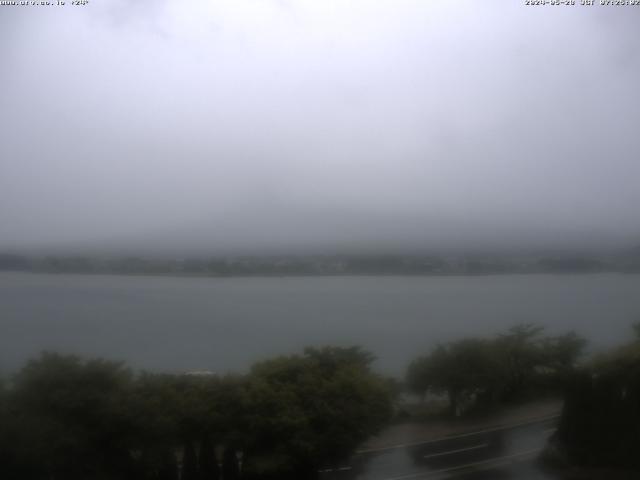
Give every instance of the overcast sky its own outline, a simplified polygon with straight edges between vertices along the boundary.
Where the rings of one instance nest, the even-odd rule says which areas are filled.
[[[371,248],[442,248],[446,246],[526,245],[533,247],[559,243],[640,243],[640,7],[526,7],[523,1],[367,0],[176,0],[156,1],[92,0],[86,7],[0,7],[0,248],[130,248],[190,251]]]

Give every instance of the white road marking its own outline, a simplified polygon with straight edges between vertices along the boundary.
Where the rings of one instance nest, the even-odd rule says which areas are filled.
[[[402,480],[414,478],[427,478],[445,473],[453,472],[459,470],[478,467],[492,468],[512,463],[512,459],[523,457],[540,452],[543,448],[537,448],[513,454],[494,458],[481,461],[433,471],[416,473],[398,476],[394,477],[390,477],[383,480]]]
[[[488,447],[490,445],[487,443],[486,443],[478,445],[449,451],[438,453],[426,455],[423,456],[425,459],[448,455],[462,452],[467,451],[479,449]]]
[[[462,434],[446,436],[435,439],[402,444],[398,444],[385,447],[375,448],[356,451],[356,454],[362,454],[378,452],[409,447],[424,445],[441,442],[442,441],[463,438],[480,434],[515,428],[522,426],[530,425],[547,421],[560,417],[560,413],[540,418],[514,424],[492,427],[472,432]]]
[[[348,466],[344,466],[342,467],[334,468],[330,468],[319,470],[318,469],[318,473],[326,473],[336,471],[347,471],[352,469],[354,467]]]

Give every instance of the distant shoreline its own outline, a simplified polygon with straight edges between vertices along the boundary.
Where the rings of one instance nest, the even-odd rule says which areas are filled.
[[[222,275],[187,273],[172,273],[118,272],[82,272],[64,271],[60,272],[46,271],[0,270],[0,274],[15,274],[61,276],[67,275],[82,276],[110,276],[172,278],[230,279],[245,278],[360,278],[387,277],[407,277],[416,278],[420,277],[437,278],[449,278],[453,277],[466,278],[479,277],[544,275],[565,276],[593,276],[607,274],[615,274],[628,276],[639,275],[640,271],[605,270],[594,272],[563,272],[541,271],[515,272],[467,273],[358,273],[336,273],[314,274],[305,273],[295,274],[234,274]]]
[[[408,254],[314,255],[178,257],[171,258],[130,256],[115,257],[66,255],[30,256],[0,252],[0,271],[18,271],[36,273],[99,274],[226,278],[231,277],[394,276],[478,276],[512,274],[533,274],[542,273],[555,274],[640,273],[640,252],[632,251],[625,254],[607,255],[568,254],[546,255],[444,255]]]

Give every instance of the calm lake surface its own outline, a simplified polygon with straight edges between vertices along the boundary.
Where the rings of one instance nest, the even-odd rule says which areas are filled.
[[[28,358],[45,349],[123,360],[135,368],[174,371],[204,369],[220,372],[244,372],[252,362],[275,354],[296,352],[308,345],[361,345],[378,355],[377,368],[384,373],[401,375],[410,359],[437,343],[467,335],[492,335],[520,322],[535,322],[548,327],[550,334],[573,329],[586,336],[595,350],[630,339],[630,323],[640,320],[640,276],[616,274],[578,275],[509,275],[466,277],[395,277],[194,278],[0,273],[0,374],[15,371]]]

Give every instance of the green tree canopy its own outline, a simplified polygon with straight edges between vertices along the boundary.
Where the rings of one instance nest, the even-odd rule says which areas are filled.
[[[500,399],[514,399],[533,387],[540,378],[566,376],[574,367],[584,350],[587,341],[573,332],[557,336],[542,336],[543,328],[530,324],[513,326],[507,333],[491,339],[469,338],[438,345],[428,354],[414,360],[409,366],[406,373],[406,381],[410,390],[423,396],[427,391],[448,395],[450,414],[457,414],[463,401],[475,405],[494,402]]]
[[[29,362],[15,378],[9,401],[10,426],[15,444],[11,447],[19,452],[19,461],[30,466],[31,472],[37,478],[44,475],[73,479],[91,478],[98,470],[108,476],[128,469],[130,459],[127,447],[131,428],[127,402],[132,380],[131,372],[118,363],[99,360],[84,361],[77,357],[45,353],[38,358]]]
[[[391,393],[385,380],[370,371],[371,355],[357,348],[328,347],[320,349],[306,349],[304,354],[280,357],[257,364],[253,368],[247,391],[248,409],[251,413],[249,428],[258,435],[252,447],[259,460],[252,465],[258,470],[267,471],[272,468],[312,472],[322,464],[332,464],[345,458],[364,440],[378,430],[388,419],[391,413]]]
[[[215,480],[221,471],[226,480],[237,478],[242,464],[244,477],[311,478],[318,466],[345,458],[364,440],[379,429],[389,417],[391,408],[389,381],[371,372],[372,355],[358,348],[308,348],[303,354],[279,357],[256,364],[247,376],[142,374],[134,375],[120,363],[47,353],[27,364],[6,389],[0,389],[0,458],[5,469],[3,477],[12,480],[45,480],[62,478],[73,480],[176,480],[180,466],[184,479]]]

